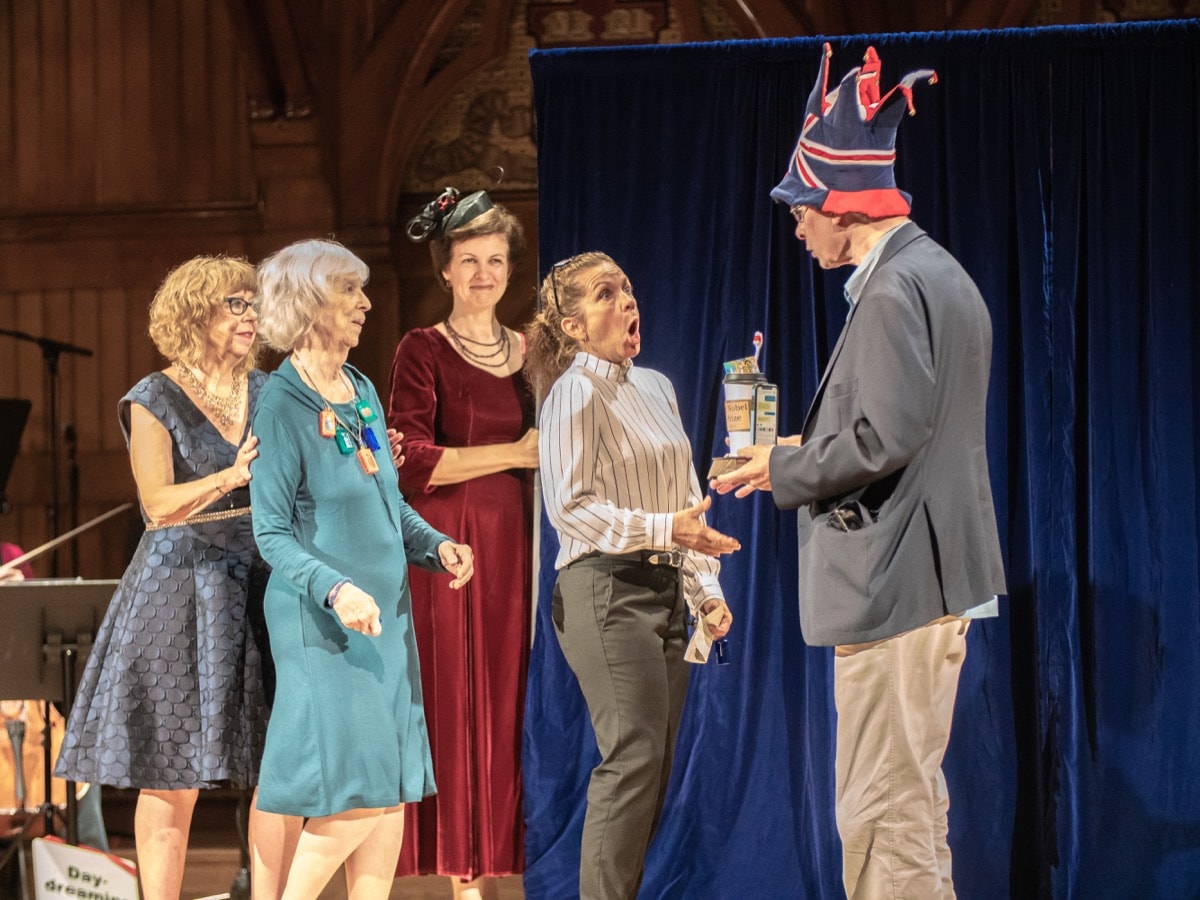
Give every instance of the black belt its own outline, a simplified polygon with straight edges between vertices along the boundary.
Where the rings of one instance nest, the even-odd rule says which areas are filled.
[[[582,555],[566,565],[570,566],[580,564],[616,563],[637,564],[678,568],[682,565],[683,555],[681,551],[677,549],[666,551],[639,550],[621,554],[611,554],[595,551]]]

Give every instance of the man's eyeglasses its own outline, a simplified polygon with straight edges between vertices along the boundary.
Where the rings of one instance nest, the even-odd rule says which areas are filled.
[[[804,216],[808,208],[807,206],[800,204],[790,206],[790,213],[799,225],[803,223]]]
[[[257,299],[251,300],[247,300],[239,296],[230,296],[223,298],[230,313],[235,316],[240,316],[245,314],[248,310],[253,309],[257,314],[259,306]]]

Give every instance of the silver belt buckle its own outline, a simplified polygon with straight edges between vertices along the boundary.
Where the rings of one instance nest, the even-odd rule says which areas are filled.
[[[682,552],[676,548],[668,551],[657,552],[647,557],[647,562],[653,565],[657,565],[668,566],[674,568],[680,568],[682,561]]]

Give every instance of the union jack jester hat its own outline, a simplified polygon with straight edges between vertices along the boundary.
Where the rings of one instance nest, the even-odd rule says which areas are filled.
[[[790,207],[802,205],[833,213],[859,212],[874,218],[909,214],[911,195],[897,188],[894,176],[896,131],[906,109],[913,115],[912,87],[920,78],[936,84],[937,73],[928,69],[911,72],[881,98],[880,93],[880,60],[874,48],[868,46],[862,66],[850,70],[832,92],[827,92],[832,51],[829,43],[825,43],[818,79],[808,99],[804,123],[784,178],[770,193],[774,199]]]

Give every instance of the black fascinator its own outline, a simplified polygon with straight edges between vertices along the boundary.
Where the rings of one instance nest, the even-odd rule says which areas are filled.
[[[459,193],[455,188],[446,187],[440,195],[425,206],[422,211],[408,222],[406,231],[409,239],[415,242],[421,242],[440,237],[450,231],[466,224],[494,207],[486,191],[477,191],[460,199]]]

